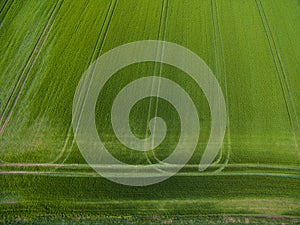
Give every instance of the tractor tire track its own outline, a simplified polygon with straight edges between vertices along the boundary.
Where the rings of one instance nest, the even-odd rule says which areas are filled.
[[[13,4],[14,0],[6,0],[6,1],[2,7],[0,11],[0,26],[1,28],[2,24],[4,21],[8,12]]]
[[[9,0],[5,0],[5,1],[0,10],[0,12],[1,14],[6,5]]]
[[[60,0],[62,1],[57,1],[57,2],[52,11],[43,29],[41,34],[38,39],[35,45],[26,62],[24,67],[23,67],[11,94],[8,100],[0,117],[0,135],[1,137],[3,133],[5,128],[11,117],[13,111],[23,90],[32,68],[40,54],[41,51],[51,31],[56,17],[62,5],[64,0]]]
[[[214,42],[215,57],[215,61],[216,65],[215,66],[216,72],[216,76],[219,77],[220,80],[221,76],[220,59],[219,54],[220,56],[219,50],[217,38],[218,38],[217,35],[218,31],[217,30],[216,25],[215,4],[214,0],[212,0],[210,1],[211,9],[211,17],[213,30]],[[223,154],[223,148],[221,148],[221,150],[218,155],[218,156],[213,163],[213,165],[217,164],[221,161]]]
[[[296,135],[299,129],[299,123],[290,89],[288,84],[287,77],[282,61],[273,36],[272,31],[270,27],[268,22],[267,17],[262,4],[260,0],[255,0],[255,3],[262,23],[263,27],[268,43],[269,47],[275,67],[276,71],[277,77],[279,81],[282,93],[289,119],[289,121],[295,144],[296,148],[299,150],[297,135]]]
[[[230,177],[243,176],[241,177],[250,176],[275,177],[286,178],[290,178],[300,180],[300,175],[295,174],[277,173],[270,173],[272,172],[265,173],[253,172],[249,173],[245,172],[224,172],[220,173],[190,172],[180,172],[172,176],[175,177],[219,177],[223,176]],[[54,172],[52,171],[28,171],[20,170],[22,171],[17,171],[13,170],[15,171],[0,171],[0,175],[38,175],[45,176],[66,177],[100,177],[99,173],[93,172],[72,172],[58,171]],[[118,176],[123,177],[117,173],[118,174],[112,174],[113,178]]]
[[[257,176],[276,177],[289,178],[300,179],[299,170],[300,172],[300,167],[298,166],[275,165],[263,164],[230,164],[225,167],[233,169],[239,169],[236,171],[226,171],[221,173],[209,172],[201,172],[197,171],[199,164],[190,164],[185,166],[190,169],[194,169],[198,172],[184,171],[180,172],[174,175],[175,177],[182,176],[188,177],[211,176]],[[86,164],[55,164],[47,163],[43,164],[39,163],[9,163],[5,164],[0,164],[0,174],[28,175],[47,175],[51,176],[74,177],[99,177],[99,174],[93,171],[91,172],[86,171],[86,172],[80,171],[82,170],[91,169],[90,165]],[[115,167],[115,165],[92,165],[94,167],[101,168],[105,169]],[[239,171],[240,168],[253,169],[260,169],[266,171]],[[52,168],[59,169],[63,169],[60,171],[51,171]],[[124,167],[125,170],[127,166],[119,165],[117,167]],[[174,165],[177,166],[182,166],[180,165]],[[215,165],[216,167],[220,165]]]
[[[40,168],[50,168],[52,167],[68,169],[72,169],[76,170],[85,169],[91,168],[91,166],[98,168],[103,168],[122,167],[126,168],[126,165],[106,165],[100,164],[96,165],[82,164],[61,164],[55,163],[57,164],[49,163],[2,163],[4,164],[0,164],[0,168],[19,167],[24,169],[25,168],[39,167]],[[228,163],[227,168],[234,168],[241,169],[239,168],[248,169],[265,169],[280,170],[291,171],[300,172],[300,166],[275,165],[266,164],[244,163],[239,163],[237,164],[229,164]],[[197,164],[187,164],[186,167],[188,169],[195,169],[196,172],[199,165]],[[184,165],[179,165],[177,164],[173,166],[176,167],[181,167]],[[219,165],[212,165],[212,167],[219,167]],[[213,171],[211,172],[207,172],[209,173],[213,173]]]
[[[168,0],[163,0],[162,2],[162,6],[160,18],[160,24],[158,32],[157,40],[164,40],[165,36],[167,23],[168,9],[168,4],[169,4]],[[160,63],[155,62],[154,65],[153,73],[153,77],[151,85],[151,91],[150,95],[152,95],[155,91],[154,83],[156,78],[155,74],[158,69],[158,83],[156,89],[155,113],[154,117],[158,116],[157,115],[158,105],[158,97],[159,93],[162,69],[162,64]],[[152,99],[150,98],[147,121],[147,127],[145,133],[145,138],[146,138],[149,127],[151,113]],[[163,56],[163,50],[164,46],[163,45],[161,46],[157,46],[156,53],[156,59],[161,59]],[[162,163],[162,161],[157,158],[155,154],[154,150],[151,150],[151,153],[157,164],[158,163]],[[153,164],[148,155],[148,152],[145,152],[146,159],[149,164]],[[155,135],[156,120],[155,120],[153,128],[153,135]],[[153,147],[153,143],[152,141],[152,145]],[[154,140],[154,136],[153,139],[151,140]]]
[[[111,0],[107,11],[105,17],[105,19],[101,27],[96,43],[89,61],[89,65],[93,63],[93,61],[97,59],[102,51],[104,42],[106,38],[108,31],[110,25],[116,8],[118,3],[118,0]],[[75,139],[72,134],[73,131],[72,126],[72,121],[70,121],[70,124],[67,132],[67,136],[63,147],[60,154],[50,163],[55,163],[60,162],[64,163],[70,154],[75,143]],[[79,111],[79,116],[81,116],[82,108],[85,103],[88,90],[87,90],[82,97],[83,99],[81,105],[76,109],[81,111]],[[88,79],[83,81],[84,85],[88,85],[90,87],[92,75],[93,73],[93,68],[90,74],[87,78],[84,79]],[[71,140],[71,144],[69,148],[68,145]]]
[[[41,33],[34,46],[34,47],[26,61],[25,64],[22,69],[20,75],[19,75],[16,83],[13,88],[11,95],[10,95],[8,100],[0,116],[0,124],[2,120],[6,110],[7,110],[8,106],[10,103],[11,99],[12,99],[15,92],[21,81],[22,75],[24,74],[27,67],[30,62],[31,58],[32,58],[34,53],[37,48],[37,47],[43,36],[46,29],[48,23],[52,15],[55,10],[56,4],[53,9],[51,13],[50,14],[49,18],[43,28]]]
[[[215,49],[216,65],[216,70],[220,80],[221,80],[222,76],[223,76],[224,85],[225,93],[225,98],[227,103],[229,102],[228,95],[228,90],[226,76],[225,70],[225,66],[223,50],[223,45],[221,35],[219,20],[219,16],[218,12],[217,1],[215,0],[211,0],[212,26],[213,24],[214,34],[214,45]],[[227,116],[227,141],[228,143],[227,147],[227,151],[224,152],[224,147],[222,147],[221,153],[219,158],[213,163],[215,164],[219,164],[223,157],[225,152],[225,163],[215,172],[219,172],[221,171],[225,168],[228,163],[230,157],[231,147],[230,125],[229,112],[229,108],[228,104],[226,104]]]

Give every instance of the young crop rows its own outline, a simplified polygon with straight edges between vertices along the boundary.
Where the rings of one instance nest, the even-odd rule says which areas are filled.
[[[300,12],[300,3],[296,0],[225,0],[158,0],[144,1],[125,0],[49,0],[45,1],[27,0],[2,0],[0,4],[0,156],[0,221],[17,217],[31,218],[41,215],[64,215],[71,217],[142,215],[168,215],[187,216],[219,214],[238,215],[273,215],[290,218],[300,218]],[[111,122],[112,104],[118,93],[129,83],[141,77],[153,76],[170,79],[182,87],[192,99],[197,109],[201,128],[198,145],[189,163],[174,176],[164,182],[146,187],[133,188],[113,183],[101,177],[87,165],[77,146],[72,126],[72,106],[76,88],[87,68],[99,57],[115,47],[138,40],[162,40],[182,45],[200,56],[212,70],[222,89],[226,103],[228,118],[225,138],[220,152],[211,166],[204,172],[198,172],[198,165],[210,136],[211,120],[210,110],[206,97],[196,83],[184,72],[170,65],[154,62],[133,64],[118,71],[105,85],[99,96],[95,110],[98,135],[113,156],[129,164],[153,164],[165,159],[175,148],[180,136],[180,118],[174,107],[166,101],[156,97],[144,98],[133,107],[129,118],[132,131],[140,139],[150,136],[149,121],[157,115],[165,120],[168,130],[162,144],[150,152],[134,151],[121,143],[115,135]],[[161,91],[160,82],[149,83],[152,95]],[[88,86],[91,82],[92,72],[83,82]],[[158,50],[157,57],[163,57]],[[78,108],[80,114],[83,108]]]

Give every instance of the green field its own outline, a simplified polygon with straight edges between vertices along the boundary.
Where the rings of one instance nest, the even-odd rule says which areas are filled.
[[[63,221],[89,223],[98,220],[102,223],[142,223],[143,218],[152,223],[241,223],[300,223],[300,2],[296,0],[139,0],[0,0],[0,176],[0,222],[32,221],[36,223],[45,223],[51,219],[55,224]],[[198,166],[210,134],[210,110],[205,96],[194,81],[182,71],[170,65],[151,62],[133,64],[117,72],[106,84],[100,93],[96,106],[96,122],[100,137],[111,154],[123,162],[134,164],[155,163],[166,158],[175,148],[180,135],[180,120],[175,108],[164,100],[151,97],[139,101],[131,110],[130,123],[133,133],[141,139],[151,135],[148,126],[149,120],[157,115],[164,119],[168,127],[166,138],[157,148],[147,153],[132,150],[122,144],[114,134],[110,119],[113,101],[122,88],[139,77],[156,76],[172,79],[190,95],[197,109],[201,126],[198,145],[188,164],[177,174],[164,182],[145,187],[134,187],[119,185],[99,176],[85,161],[76,144],[72,127],[72,107],[75,91],[82,76],[87,69],[99,56],[120,45],[139,40],[164,40],[184,46],[199,55],[212,70],[220,84],[226,101],[228,116],[227,128],[221,151],[211,166],[204,172],[198,172]]]

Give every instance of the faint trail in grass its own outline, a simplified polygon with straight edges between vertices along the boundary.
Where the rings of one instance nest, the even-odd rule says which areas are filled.
[[[105,17],[105,19],[100,29],[100,31],[98,37],[91,56],[89,61],[89,65],[93,63],[93,61],[97,59],[102,51],[103,45],[107,35],[108,29],[110,25],[118,2],[118,0],[111,0],[107,11]],[[73,131],[72,126],[72,121],[70,121],[69,127],[67,132],[67,136],[60,154],[51,162],[53,163],[60,162],[64,163],[70,154],[75,143],[75,140],[72,134]],[[79,106],[77,110],[80,110],[80,116],[84,104],[86,100],[86,96],[88,92],[89,88],[88,88],[86,92],[84,93],[83,100],[81,106]],[[92,70],[92,71],[83,83],[89,86],[90,87],[92,75],[94,70]],[[68,145],[71,140],[71,144],[69,148],[68,149]]]
[[[275,173],[258,173],[236,172],[227,172],[217,173],[197,172],[180,172],[176,174],[172,177],[210,177],[231,176],[253,176],[272,177],[291,178],[296,179],[300,179],[300,175],[293,174]],[[0,171],[0,175],[14,174],[17,175],[44,175],[51,176],[70,177],[100,177],[99,173],[93,172],[58,172],[48,171]],[[116,175],[113,176],[116,177]]]
[[[6,163],[4,164],[0,164],[0,174],[11,174],[34,175],[46,175],[50,176],[73,177],[100,177],[98,173],[94,172],[91,168],[91,166],[104,169],[109,168],[107,169],[118,167],[118,168],[122,167],[126,168],[122,165],[99,165],[77,164],[55,164],[47,163],[43,164],[39,163]],[[299,170],[300,172],[300,167],[294,166],[295,167],[289,166],[274,165],[262,164],[229,164],[225,167],[236,169],[258,169],[265,170],[267,169],[271,171],[267,171],[256,172],[246,171],[242,172],[238,171],[224,171],[221,173],[215,173],[215,171],[209,172],[199,172],[197,169],[199,165],[197,164],[190,164],[185,166],[185,168],[193,169],[197,172],[190,171],[186,171],[180,172],[173,176],[181,177],[179,176],[190,177],[197,177],[201,176],[205,177],[212,176],[263,176],[274,177],[291,178],[300,179]],[[74,170],[72,171],[65,171],[41,170],[40,168],[50,169],[52,168],[59,169]],[[91,169],[91,172],[87,171],[79,171],[81,170],[85,170],[87,169]],[[26,170],[26,168],[32,168],[36,170]],[[16,168],[20,168],[23,170],[16,170]],[[182,165],[174,165],[180,167]],[[220,165],[215,165],[213,166],[217,167]],[[126,174],[126,170],[122,171]],[[36,168],[39,168],[37,172]]]
[[[158,66],[159,71],[158,74],[159,79],[158,80],[158,84],[156,93],[155,112],[154,117],[158,116],[157,115],[158,109],[159,95],[161,82],[162,70],[162,63],[156,63],[155,66]],[[161,37],[163,41],[165,38],[167,24],[168,10],[168,0],[165,1],[164,10],[163,14],[164,16],[162,26],[162,33]],[[163,44],[161,47],[160,54],[159,58],[161,59],[163,58],[164,46]],[[161,162],[156,156],[155,152],[153,150],[152,152],[154,157],[157,162]],[[153,128],[154,134],[155,135],[156,124],[156,120],[155,120]],[[152,146],[154,145],[153,140],[154,142],[154,137],[153,137]]]
[[[286,74],[282,61],[273,36],[272,31],[270,27],[262,4],[260,0],[255,0],[255,2],[265,33],[276,70],[278,80],[279,80],[280,85],[286,107],[293,136],[296,148],[299,150],[297,135],[297,130],[299,130],[299,120],[298,120],[294,104],[288,83]]]
[[[213,31],[214,42],[215,58],[216,67],[215,65],[216,73],[216,75],[220,77],[219,78],[221,77],[219,57],[218,56],[220,55],[218,49],[219,51],[217,40],[217,34],[218,32],[216,26],[216,16],[214,10],[215,12],[215,4],[214,0],[211,0],[211,12]],[[222,158],[223,152],[223,148],[222,148],[217,159],[215,160],[213,164],[216,164],[220,162]]]
[[[287,79],[287,75],[279,52],[271,29],[264,9],[262,4],[261,0],[256,0],[260,3],[261,9],[265,19],[266,25],[268,29],[270,36],[271,39],[274,46],[274,48],[279,64],[281,70],[285,87],[287,91],[288,97],[289,100],[291,105],[290,107],[294,117],[297,126],[299,129],[299,121],[296,112],[293,99],[291,95],[291,93],[289,85]]]
[[[158,116],[157,115],[158,105],[158,97],[159,93],[162,69],[162,64],[160,63],[155,62],[154,64],[153,77],[151,85],[151,91],[150,95],[152,96],[156,91],[155,109],[155,113],[154,117]],[[163,0],[162,3],[162,8],[160,18],[157,40],[164,40],[165,36],[166,30],[168,11],[168,0]],[[145,133],[145,139],[147,136],[151,116],[152,98],[150,98],[147,121],[147,127]],[[161,46],[157,46],[156,55],[156,60],[158,60],[162,59],[164,46],[163,45]],[[151,153],[156,162],[161,162],[156,156],[154,150],[151,150]],[[154,145],[153,141],[154,141],[155,130],[156,126],[156,119],[153,126],[153,133],[152,146]],[[151,160],[149,159],[148,152],[144,152],[147,160],[149,164],[152,164]],[[156,73],[158,70],[158,82],[156,87]]]
[[[231,149],[230,123],[229,115],[228,96],[227,80],[226,79],[225,66],[222,40],[220,28],[219,19],[218,9],[216,0],[211,0],[212,26],[213,24],[214,34],[214,46],[215,50],[216,66],[216,72],[219,77],[220,81],[223,77],[225,93],[225,97],[227,104],[226,103],[227,117],[227,151],[225,151],[226,156],[225,157],[225,162],[220,168],[215,171],[219,172],[223,170],[226,166],[229,160]],[[222,147],[221,153],[219,158],[214,162],[214,164],[218,164],[221,160],[224,155],[224,147]]]
[[[57,1],[57,2],[52,11],[37,41],[24,66],[21,71],[21,72],[13,89],[5,106],[3,111],[0,116],[0,135],[1,137],[4,131],[4,130],[8,123],[13,111],[22,92],[29,75],[29,74],[39,55],[47,39],[52,28],[57,15],[64,1],[65,0],[60,0],[62,1]]]
[[[11,201],[9,202],[0,202],[0,205],[8,205],[17,204],[18,202]]]
[[[2,163],[1,165],[0,163],[0,168],[18,167],[23,168],[37,167],[42,168],[54,167],[58,168],[71,169],[77,170],[84,169],[92,168],[90,167],[92,166],[96,168],[106,168],[119,167],[117,168],[124,167],[124,168],[127,166],[119,165],[105,165],[101,164],[97,165],[81,164],[70,164],[48,163]],[[278,170],[293,171],[300,172],[300,166],[291,166],[279,165],[257,164],[248,164],[242,163],[240,164],[229,164],[225,167],[230,168],[236,168],[241,169],[239,168],[248,169],[269,169]],[[196,171],[199,166],[198,164],[188,164],[183,166],[188,169],[193,169]],[[174,167],[181,167],[184,165],[174,165]],[[217,168],[220,166],[218,165],[213,165],[211,166]],[[214,173],[214,171],[210,172],[207,173]]]
[[[15,0],[6,0],[6,1],[2,7],[0,13],[0,26],[1,28],[2,24],[4,21],[8,12],[10,9],[14,1]]]
[[[82,12],[82,14],[84,14],[87,8],[87,3],[88,5],[87,0],[81,10]],[[39,133],[41,126],[42,128],[42,124],[41,122],[36,130],[35,136]],[[79,25],[77,25],[76,27],[75,25],[74,33],[76,33],[78,29]]]
[[[0,14],[1,14],[4,8],[9,0],[5,0],[5,1],[2,6],[0,10]]]

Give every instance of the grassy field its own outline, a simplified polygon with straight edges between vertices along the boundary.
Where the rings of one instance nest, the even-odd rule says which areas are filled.
[[[262,221],[260,223],[298,223],[300,216],[300,44],[300,3],[296,0],[283,1],[279,0],[191,0],[187,1],[175,0],[125,0],[54,0],[46,1],[24,0],[0,0],[0,91],[0,221],[33,221],[46,224],[48,218],[54,222],[67,220],[71,223],[84,217],[83,224],[92,218],[107,222],[129,223],[147,218],[153,223],[163,222],[210,223],[241,223]],[[120,70],[108,82],[100,93],[95,110],[99,135],[112,155],[125,162],[135,164],[155,163],[167,157],[175,148],[180,135],[180,120],[175,108],[169,102],[152,97],[141,100],[134,107],[130,115],[130,124],[134,134],[141,139],[149,136],[148,124],[150,119],[156,115],[162,117],[168,126],[167,136],[160,146],[146,154],[132,150],[122,144],[115,135],[110,120],[110,112],[114,99],[124,86],[140,77],[155,76],[169,78],[183,87],[193,100],[198,111],[201,128],[199,140],[195,153],[187,165],[175,176],[164,182],[146,187],[129,187],[113,183],[101,177],[86,164],[76,144],[71,124],[73,99],[77,85],[86,69],[100,56],[114,47],[137,40],[164,40],[179,44],[191,50],[201,57],[213,71],[223,91],[228,110],[228,124],[222,149],[212,165],[205,172],[198,172],[198,166],[210,134],[210,111],[206,98],[195,82],[184,72],[169,65],[150,62],[134,64]]]

